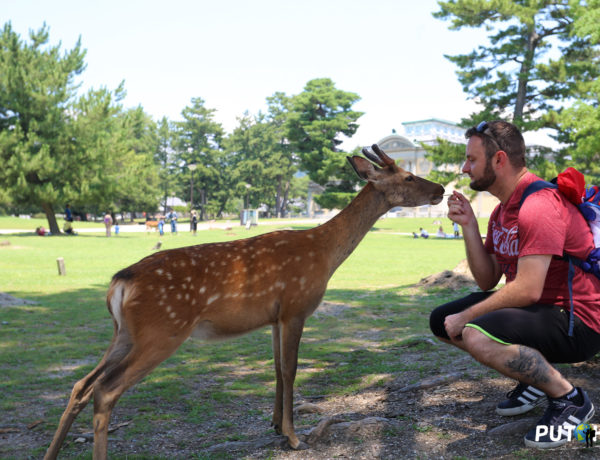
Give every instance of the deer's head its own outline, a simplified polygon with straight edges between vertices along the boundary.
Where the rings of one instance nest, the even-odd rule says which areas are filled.
[[[360,178],[369,182],[386,197],[390,207],[400,206],[409,207],[440,203],[443,199],[444,187],[438,184],[419,177],[401,168],[375,144],[372,147],[373,153],[366,148],[361,151],[368,159],[358,156],[346,157]]]

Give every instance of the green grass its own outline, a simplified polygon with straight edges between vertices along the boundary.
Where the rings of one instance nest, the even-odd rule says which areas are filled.
[[[151,253],[158,236],[143,233],[123,233],[111,238],[87,233],[72,237],[42,237],[26,234],[1,235],[0,258],[1,290],[14,296],[37,301],[37,305],[0,308],[0,388],[0,413],[7,414],[2,423],[11,426],[30,423],[43,417],[43,439],[50,440],[73,384],[92,369],[106,349],[113,331],[105,300],[108,283],[115,272]],[[440,363],[430,358],[407,364],[402,358],[406,345],[416,336],[428,334],[428,312],[448,294],[416,292],[412,285],[427,275],[452,268],[464,257],[463,240],[415,239],[405,234],[424,226],[433,233],[437,227],[432,219],[393,218],[379,221],[330,281],[325,300],[351,306],[340,316],[319,315],[308,318],[301,346],[296,386],[306,395],[343,394],[382,385],[404,370],[417,378],[435,370]],[[138,451],[143,457],[144,444],[160,427],[173,421],[195,427],[198,439],[207,444],[238,439],[228,423],[234,420],[240,398],[269,407],[275,391],[270,329],[265,328],[231,341],[207,344],[192,340],[184,343],[177,352],[139,384],[124,395],[118,405],[127,408],[135,423],[127,428],[124,439],[138,440]],[[230,231],[218,230],[202,231],[195,237],[186,233],[162,236],[163,249],[242,238],[275,229],[270,221],[248,230],[236,226]],[[45,450],[39,446],[25,452],[17,450],[4,452],[0,444],[0,456],[37,457]],[[73,458],[90,448],[71,444],[61,451],[62,458]],[[91,406],[75,422],[74,429],[89,429]],[[67,274],[59,277],[56,262],[57,257],[64,258]],[[209,429],[204,425],[213,418],[225,414],[223,423]],[[0,218],[0,228],[18,228],[10,218]],[[253,416],[262,425],[265,414],[257,411]],[[199,379],[203,382],[201,392],[195,385]],[[448,232],[451,226],[447,220],[444,225]],[[305,223],[292,228],[307,228]]]

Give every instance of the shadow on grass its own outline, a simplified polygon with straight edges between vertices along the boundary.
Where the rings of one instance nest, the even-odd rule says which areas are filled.
[[[324,303],[307,322],[300,347],[295,402],[312,401],[327,407],[328,401],[371,401],[367,404],[335,404],[330,414],[295,417],[297,431],[312,427],[324,416],[338,416],[349,421],[375,416],[388,418],[387,428],[375,436],[381,458],[412,457],[423,448],[423,437],[428,433],[460,439],[446,443],[455,455],[463,455],[469,444],[495,445],[482,435],[480,415],[488,412],[501,393],[494,375],[451,348],[432,341],[428,326],[429,313],[436,305],[463,294],[449,291],[423,292],[407,285],[383,290],[330,289]],[[110,455],[121,456],[133,452],[151,455],[160,447],[166,458],[189,458],[213,445],[239,439],[259,439],[274,432],[269,427],[274,395],[275,380],[269,327],[230,341],[207,344],[196,340],[186,341],[175,354],[120,399],[112,422],[134,421],[109,443]],[[112,335],[113,325],[105,306],[106,285],[96,285],[91,288],[49,295],[27,294],[40,305],[1,308],[4,322],[0,331],[0,372],[3,376],[3,398],[0,409],[6,415],[3,425],[20,428],[21,443],[17,442],[3,454],[26,457],[38,455],[50,439],[67,400],[73,384],[92,369],[105,351]],[[458,370],[465,373],[464,382],[476,380],[476,398],[463,390],[461,401],[452,396],[430,399],[429,392],[417,391],[404,394],[396,390],[431,376]],[[600,375],[596,361],[577,367],[560,368],[578,383],[589,389]],[[352,439],[326,439],[321,447],[312,446],[313,458],[324,458],[332,454],[322,449],[343,442],[355,443],[360,451],[361,433],[356,433]],[[90,431],[92,408],[90,404],[76,421],[73,431]],[[70,457],[89,451],[91,446],[67,443],[63,455]],[[277,456],[281,449],[273,447],[269,451],[243,452],[250,457]],[[28,424],[41,418],[45,422],[34,432],[25,428]]]

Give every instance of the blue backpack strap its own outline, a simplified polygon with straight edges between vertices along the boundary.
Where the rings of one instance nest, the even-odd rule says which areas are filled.
[[[532,194],[540,190],[549,188],[552,189],[558,189],[557,185],[551,182],[541,180],[535,181],[529,184],[524,191],[519,204],[519,210],[526,198]]]
[[[573,337],[574,318],[573,289],[573,280],[575,272],[575,266],[581,266],[581,261],[574,257],[570,256],[565,253],[562,257],[567,260],[569,264],[568,275],[568,288],[570,300],[570,312],[568,336]],[[539,180],[528,185],[522,195],[519,205],[519,210],[527,197],[536,192],[543,189],[556,189],[558,188],[556,184],[548,181]]]

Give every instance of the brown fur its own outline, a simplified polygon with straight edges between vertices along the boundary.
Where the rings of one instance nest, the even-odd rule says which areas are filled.
[[[351,204],[333,219],[319,227],[302,231],[279,231],[237,241],[200,245],[158,252],[115,274],[108,292],[107,303],[114,321],[115,333],[107,352],[97,367],[76,385],[45,458],[54,460],[74,418],[94,395],[94,459],[104,459],[107,455],[107,431],[110,414],[120,395],[173,353],[191,335],[209,340],[227,339],[267,325],[272,327],[276,382],[276,394],[272,422],[277,432],[286,436],[292,449],[305,447],[294,433],[292,412],[294,379],[296,372],[298,348],[305,320],[314,312],[324,295],[328,281],[337,268],[355,248],[380,215],[395,206],[412,206],[440,202],[444,190],[441,186],[421,179],[399,168],[374,146],[380,158],[380,169],[361,157],[349,159],[357,173],[369,182]]]

